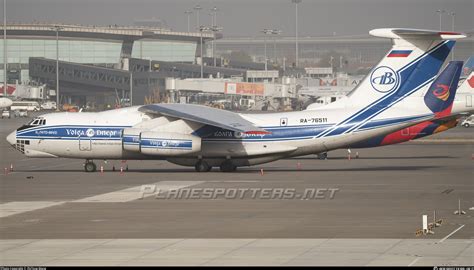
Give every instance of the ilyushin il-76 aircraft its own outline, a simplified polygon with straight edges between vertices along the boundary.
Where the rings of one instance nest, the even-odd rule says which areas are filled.
[[[146,160],[164,160],[184,166],[194,166],[197,172],[204,172],[218,166],[221,171],[230,172],[239,167],[265,163],[284,158],[320,153],[349,146],[397,131],[423,122],[446,117],[445,109],[452,104],[456,90],[462,62],[451,62],[446,70],[437,79],[437,74],[457,40],[466,36],[462,33],[396,28],[370,30],[372,36],[391,39],[393,44],[391,49],[351,94],[344,106],[322,111],[302,111],[261,114],[243,114],[193,104],[156,104],[137,106],[101,112],[55,113],[42,115],[8,135],[7,141],[28,157],[75,158],[85,159],[84,170],[90,172],[97,170],[93,160]],[[434,94],[428,98],[410,99],[410,96],[420,93],[430,94]],[[432,84],[440,84],[441,90]]]

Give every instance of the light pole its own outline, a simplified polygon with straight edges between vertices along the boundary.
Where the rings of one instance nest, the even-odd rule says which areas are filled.
[[[274,60],[276,64],[277,62],[276,45],[276,36],[280,34],[281,34],[281,30],[275,29],[271,31],[274,36],[273,41],[274,45],[273,43],[274,55]]]
[[[212,22],[212,26],[216,26],[217,24],[217,13],[219,10],[215,5],[211,10],[212,13],[211,13],[213,17]]]
[[[129,86],[130,90],[129,94],[130,102],[130,106],[133,106],[133,70],[130,70],[130,84]]]
[[[301,0],[292,0],[292,4],[293,2],[295,5],[295,51],[296,55],[295,64],[297,68],[299,64],[299,55],[298,36],[298,4],[299,4],[303,1]]]
[[[438,10],[435,12],[439,13],[439,29],[441,32],[442,28],[442,13],[443,13],[447,12],[444,10],[440,10],[442,9]]]
[[[200,27],[199,13],[202,8],[200,5],[197,5],[193,8],[196,12],[196,18],[197,22],[196,20],[197,26],[195,27],[199,29]]]
[[[153,58],[149,57],[144,58],[149,60],[149,62],[148,77],[147,82],[148,88],[148,92],[150,89],[150,79],[152,68],[152,59]]]
[[[3,95],[6,96],[7,96],[7,52],[6,25],[6,0],[3,1],[4,6],[3,21],[3,46],[4,66],[4,80]]]
[[[60,101],[59,94],[60,96],[59,81],[59,31],[63,29],[62,27],[58,26],[53,26],[55,27],[51,28],[52,30],[56,31],[56,110],[59,111],[60,105]]]
[[[210,29],[215,33],[213,33],[212,50],[213,64],[215,68],[216,66],[216,62],[215,51],[215,47],[216,33],[219,32],[220,32],[224,29],[221,27],[219,27],[215,25]]]
[[[210,27],[205,26],[201,26],[199,27],[200,35],[200,53],[201,61],[200,70],[201,80],[203,77],[203,43],[203,31],[212,31],[212,28]]]
[[[214,33],[214,37],[212,41],[212,54],[214,67],[216,66],[215,49],[215,32],[217,32],[217,13],[218,9],[215,5],[211,10],[211,21],[212,25],[211,26],[213,29]]]
[[[202,27],[198,30],[200,30],[200,59],[201,57],[200,62],[200,76],[202,80],[203,76],[203,47],[202,49],[203,45],[203,38],[202,34],[203,35],[202,31],[203,31]]]
[[[260,32],[264,33],[264,53],[265,67],[265,71],[267,71],[267,49],[266,38],[268,34],[271,34],[271,30],[267,29],[265,29]]]
[[[331,70],[331,72],[334,73],[333,70],[333,62],[334,58],[332,55],[330,58]]]
[[[265,70],[267,70],[267,69],[268,63],[267,65],[268,60],[267,53],[267,49],[266,36],[269,35],[277,35],[281,33],[281,31],[276,29],[264,29],[260,32],[264,33],[264,45],[265,63]],[[276,60],[276,38],[274,38],[274,52],[275,62]]]
[[[456,13],[454,12],[450,12],[449,15],[451,15],[452,20],[451,31],[454,32],[455,17]],[[451,60],[454,60],[454,46],[451,52]]]
[[[194,12],[190,11],[186,10],[188,11],[183,12],[187,15],[187,32],[190,32],[190,15]]]

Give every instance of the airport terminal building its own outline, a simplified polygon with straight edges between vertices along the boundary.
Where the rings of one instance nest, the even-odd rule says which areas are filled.
[[[102,26],[62,25],[42,24],[9,24],[7,28],[7,78],[9,84],[46,83],[51,89],[55,89],[56,73],[56,57],[58,51],[59,65],[60,95],[66,97],[87,97],[88,95],[107,96],[128,92],[135,86],[134,97],[137,103],[143,103],[144,96],[149,95],[153,85],[165,84],[158,79],[172,76],[160,67],[160,62],[169,62],[193,65],[196,61],[201,39],[204,43],[213,38],[215,34],[204,32],[199,33],[181,32],[174,32],[166,29],[143,27],[126,27],[114,25]],[[3,30],[0,45],[0,62],[4,63],[3,46]],[[170,67],[170,71],[180,72]],[[3,76],[3,64],[0,71]],[[2,84],[4,77],[0,75]]]
[[[10,81],[18,80],[26,82],[29,78],[29,57],[40,57],[50,59],[56,59],[56,52],[58,48],[60,61],[114,68],[119,68],[123,63],[123,59],[132,57],[136,58],[175,62],[194,63],[197,49],[202,34],[198,33],[172,32],[167,30],[150,28],[110,26],[104,27],[68,25],[47,25],[29,24],[27,25],[7,25],[7,49],[8,77]],[[212,34],[202,32],[204,42],[213,36]],[[0,43],[0,48],[3,52],[3,39]],[[0,61],[4,62],[2,53],[0,57]],[[56,41],[56,34],[58,34],[58,45]]]

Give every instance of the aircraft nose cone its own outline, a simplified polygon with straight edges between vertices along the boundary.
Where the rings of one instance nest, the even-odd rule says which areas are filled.
[[[7,143],[10,143],[12,145],[16,144],[16,131],[15,131],[11,133],[7,136],[6,140],[9,142]]]

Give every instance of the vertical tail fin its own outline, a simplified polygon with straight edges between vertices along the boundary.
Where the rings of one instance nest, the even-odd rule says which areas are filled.
[[[474,69],[466,78],[463,83],[459,86],[458,91],[460,93],[469,93],[473,94],[474,92]]]
[[[393,42],[392,48],[380,62],[349,96],[352,103],[361,106],[373,105],[375,103],[378,107],[382,106],[386,106],[413,93],[431,82],[438,72],[454,45],[456,39],[465,37],[465,35],[458,33],[450,33],[426,30],[402,29],[377,29],[370,31],[371,35],[378,37],[391,38]]]
[[[458,86],[459,78],[460,77],[463,63],[462,61],[451,61],[447,66],[440,74],[432,84],[427,92],[424,97],[424,101],[427,107],[438,117],[450,116],[454,100]]]
[[[470,56],[466,62],[465,63],[463,67],[463,71],[462,76],[467,76],[471,74],[474,70],[474,56]]]

